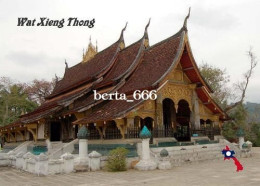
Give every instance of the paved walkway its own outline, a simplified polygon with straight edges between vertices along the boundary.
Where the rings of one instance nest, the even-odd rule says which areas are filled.
[[[212,186],[216,185],[219,186],[234,185],[238,186],[243,185],[253,185],[260,186],[260,148],[253,148],[254,156],[251,158],[243,158],[239,159],[244,167],[243,172],[236,172],[236,168],[233,163],[233,161],[228,161],[218,160],[210,162],[203,162],[189,165],[185,165],[181,167],[175,167],[171,170],[165,171],[158,170],[145,172],[131,170],[124,172],[114,173],[102,171],[95,172],[73,173],[65,175],[56,175],[44,177],[40,177],[14,169],[5,167],[6,168],[0,167],[0,186],[15,186],[19,185],[24,186],[36,186],[40,185],[49,186],[68,186],[77,185],[82,186],[113,185],[122,186],[120,185],[132,186],[141,185],[158,186],[163,186],[165,185],[170,186],[174,185],[179,186],[185,185],[194,186]]]

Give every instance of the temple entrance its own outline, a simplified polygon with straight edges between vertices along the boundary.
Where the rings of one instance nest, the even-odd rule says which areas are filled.
[[[117,126],[115,121],[113,120],[111,121],[107,121],[104,128],[105,132],[104,140],[105,139],[121,139],[122,137],[121,133]]]
[[[178,141],[190,141],[190,124],[189,126],[190,120],[190,111],[188,102],[185,100],[180,100],[178,104],[178,111],[176,115],[177,119],[177,136],[176,136]]]
[[[33,139],[34,141],[33,136],[31,132],[28,132],[29,136],[29,141],[33,141]]]
[[[213,128],[212,121],[209,119],[207,119],[206,122],[206,128],[209,129]]]
[[[176,118],[176,111],[174,106],[174,102],[171,99],[167,98],[163,100],[163,116],[164,132],[164,136],[167,137],[172,137],[173,135],[173,128],[175,128]]]
[[[205,121],[202,119],[200,119],[200,129],[205,129]]]
[[[50,127],[50,141],[60,141],[61,139],[61,124],[58,122],[51,122]]]

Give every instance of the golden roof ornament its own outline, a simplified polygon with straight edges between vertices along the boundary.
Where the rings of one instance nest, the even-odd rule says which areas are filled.
[[[97,53],[97,45],[96,47],[92,44],[91,40],[91,36],[90,36],[88,48],[86,51],[85,55],[84,52],[84,48],[83,51],[83,58],[82,63],[88,62],[88,61],[94,57]]]
[[[124,31],[125,31],[128,24],[128,22],[126,22],[126,24],[124,28],[122,29],[119,40],[120,42],[119,46],[121,50],[125,48],[125,45],[123,35]]]

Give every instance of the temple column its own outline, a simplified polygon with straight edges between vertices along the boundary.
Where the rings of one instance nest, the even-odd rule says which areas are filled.
[[[191,120],[193,125],[194,125],[194,129],[198,130],[200,127],[200,121],[199,108],[199,104],[197,95],[194,89],[192,96],[192,101],[193,105],[192,112],[191,116],[192,116]]]
[[[162,98],[162,94],[160,93],[158,93],[156,101],[156,117],[155,122],[156,126],[164,125],[163,124],[163,111]]]
[[[118,129],[119,129],[122,136],[122,139],[125,139],[125,135],[124,124],[124,119],[116,119],[115,121]]]

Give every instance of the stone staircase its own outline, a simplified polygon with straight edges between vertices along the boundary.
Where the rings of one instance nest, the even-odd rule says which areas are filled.
[[[12,150],[13,150],[18,147],[18,146],[22,144],[22,142],[18,142],[14,143],[5,143],[4,147],[2,149],[1,153],[7,153]]]
[[[50,150],[48,150],[48,154],[50,158],[56,159],[61,158],[59,157],[65,153],[73,153],[71,152],[75,151],[75,147],[73,146],[78,143],[78,139],[74,139],[74,140],[68,143],[56,142],[51,142],[51,143],[50,147],[51,146]]]
[[[65,144],[60,141],[56,142],[50,142],[50,146],[48,150],[48,154],[50,157],[54,155],[52,154],[54,154],[61,149],[64,145]]]
[[[34,142],[30,141],[26,141],[24,142],[20,142],[10,143],[6,143],[1,152],[2,153],[7,153],[11,151],[13,151],[14,154],[18,154],[20,152],[26,152],[29,145],[30,145]]]

